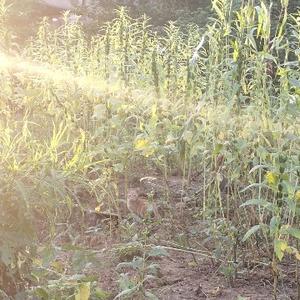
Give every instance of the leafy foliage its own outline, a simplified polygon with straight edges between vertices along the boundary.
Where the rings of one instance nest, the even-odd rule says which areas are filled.
[[[0,1],[1,44],[0,63],[0,205],[0,289],[10,296],[24,291],[28,285],[36,283],[31,275],[41,230],[49,241],[55,233],[55,223],[71,214],[73,205],[84,207],[75,190],[89,190],[96,201],[118,208],[118,178],[123,177],[130,184],[131,174],[142,166],[159,172],[166,181],[174,169],[190,182],[192,175],[197,172],[203,185],[196,197],[195,216],[211,223],[208,234],[223,238],[229,247],[219,247],[219,256],[232,256],[232,262],[236,263],[238,246],[253,247],[255,240],[264,239],[261,248],[273,261],[273,270],[277,274],[277,265],[287,254],[300,259],[297,247],[299,208],[299,110],[300,106],[299,81],[300,13],[289,15],[287,3],[281,3],[282,18],[273,25],[269,6],[263,2],[255,7],[247,1],[233,8],[227,0],[214,0],[213,5],[215,16],[203,31],[196,24],[188,24],[183,31],[176,22],[169,22],[160,35],[153,29],[147,17],[132,18],[125,9],[120,7],[114,20],[99,28],[99,34],[87,37],[80,23],[71,21],[67,12],[60,27],[53,29],[46,18],[42,21],[35,37],[16,53],[16,44],[7,26],[5,1]],[[91,293],[90,284],[81,278],[57,277],[53,294],[65,293],[84,299]],[[153,295],[144,289],[145,275],[151,266],[145,263],[145,257],[134,258],[131,265],[142,276],[135,285],[124,275],[121,296],[138,293],[153,299]],[[46,288],[36,291],[51,298],[51,288],[45,283]],[[166,201],[171,199],[166,184]],[[228,269],[232,274],[236,267],[231,264]],[[63,290],[56,289],[64,281]]]

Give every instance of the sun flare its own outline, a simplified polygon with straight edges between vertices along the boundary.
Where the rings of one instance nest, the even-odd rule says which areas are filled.
[[[4,68],[7,68],[9,65],[9,61],[8,61],[9,59],[4,53],[0,52],[0,70]]]
[[[64,69],[60,66],[56,65],[48,65],[44,63],[28,61],[21,58],[8,55],[2,52],[0,55],[0,70],[7,70],[11,73],[17,74],[34,75],[41,77],[45,80],[57,83],[72,83],[83,89],[96,91],[95,92],[103,90],[108,87],[108,83],[101,79],[96,76],[90,75],[77,75],[70,71]],[[109,83],[109,88],[113,89],[117,87],[117,82],[113,83]]]

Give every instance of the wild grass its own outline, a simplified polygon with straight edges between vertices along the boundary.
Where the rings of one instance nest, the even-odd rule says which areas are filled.
[[[146,16],[136,19],[131,18],[123,7],[116,12],[116,18],[99,29],[99,34],[88,38],[79,23],[71,23],[65,13],[63,25],[54,30],[46,18],[42,21],[36,35],[22,48],[16,49],[12,36],[5,28],[6,7],[3,0],[0,5],[1,35],[0,41],[2,56],[0,75],[0,161],[1,253],[0,276],[8,285],[0,287],[8,294],[12,295],[23,289],[27,280],[16,262],[20,257],[27,262],[22,265],[30,268],[40,224],[35,221],[42,218],[54,231],[55,220],[63,214],[68,215],[74,203],[82,206],[76,194],[76,189],[89,190],[99,202],[108,201],[110,206],[118,206],[117,178],[124,177],[126,186],[130,183],[132,175],[143,163],[148,169],[159,170],[165,181],[175,169],[190,182],[192,175],[197,173],[201,180],[194,214],[211,224],[222,222],[221,230],[231,241],[222,249],[223,253],[237,269],[239,250],[253,250],[253,260],[262,250],[271,258],[274,275],[274,294],[276,298],[279,273],[278,266],[284,255],[293,255],[299,260],[298,243],[300,232],[298,227],[299,207],[300,144],[299,139],[300,74],[299,70],[300,16],[287,14],[287,4],[283,2],[281,19],[274,32],[269,8],[262,2],[257,8],[246,2],[234,11],[230,1],[214,0],[215,16],[203,30],[192,24],[183,31],[173,22],[168,23],[161,35],[155,32]]]

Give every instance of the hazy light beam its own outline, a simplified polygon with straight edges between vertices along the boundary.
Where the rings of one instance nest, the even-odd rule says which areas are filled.
[[[92,89],[96,91],[103,90],[109,87],[110,90],[117,86],[117,79],[115,83],[116,84],[108,83],[102,79],[89,76],[75,76],[75,74],[69,71],[65,70],[59,70],[55,65],[49,66],[34,62],[26,61],[22,60],[22,59],[7,55],[3,53],[0,53],[0,69],[13,71],[11,72],[16,73],[21,72],[23,73],[39,75],[41,77],[50,81],[59,82],[75,83],[80,87],[84,89]]]

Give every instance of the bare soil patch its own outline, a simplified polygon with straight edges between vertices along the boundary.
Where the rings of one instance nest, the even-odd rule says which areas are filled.
[[[181,300],[214,299],[227,300],[236,299],[259,300],[272,299],[273,292],[271,268],[267,265],[266,260],[262,257],[263,264],[258,263],[250,269],[247,265],[247,254],[238,253],[245,256],[245,262],[237,267],[237,278],[233,282],[222,271],[222,262],[212,258],[209,254],[214,251],[213,247],[214,243],[208,243],[203,255],[187,249],[196,249],[204,237],[201,233],[207,225],[195,217],[195,208],[191,207],[191,203],[187,202],[180,206],[177,217],[170,217],[172,212],[167,212],[162,220],[156,221],[137,221],[128,214],[128,220],[124,220],[120,223],[98,216],[91,212],[81,222],[77,245],[95,253],[92,263],[87,263],[82,270],[86,275],[92,275],[97,277],[97,284],[102,290],[106,291],[111,295],[106,299],[113,299],[119,292],[118,282],[119,274],[117,267],[121,261],[130,261],[133,257],[120,256],[117,249],[128,244],[134,239],[141,236],[143,232],[147,232],[148,244],[162,246],[167,250],[168,256],[155,259],[155,262],[159,264],[159,275],[157,279],[146,284],[145,288],[163,300]],[[279,300],[296,299],[296,284],[294,280],[293,267],[287,261],[282,267],[282,279],[280,283]],[[180,203],[183,198],[181,190],[183,182],[173,177],[171,184],[174,202]],[[62,252],[62,260],[66,265],[72,263],[72,255],[66,258]],[[185,247],[180,246],[180,241],[185,238],[189,239]],[[68,240],[62,236],[58,242],[62,245]],[[98,230],[94,231],[89,229],[98,227]],[[78,228],[74,222],[74,228]],[[199,232],[198,236],[195,232]]]

